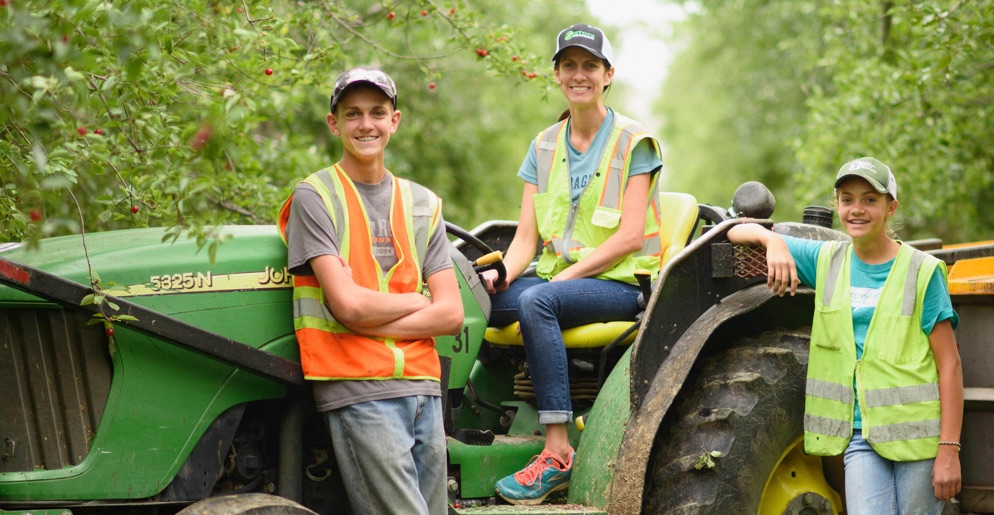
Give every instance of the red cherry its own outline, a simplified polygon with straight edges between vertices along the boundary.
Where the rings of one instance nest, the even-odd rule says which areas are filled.
[[[520,59],[519,58],[516,54],[515,56],[512,56],[511,60],[513,61],[511,62],[516,62]]]
[[[529,79],[535,79],[533,78],[537,77],[537,73],[532,72],[534,73],[529,73],[528,76]]]
[[[428,88],[431,90],[435,90],[436,88],[436,84],[433,82],[432,82],[428,84]]]
[[[42,218],[42,211],[36,208],[35,209],[31,209],[29,212],[29,217],[32,222],[37,222],[41,220]]]
[[[87,127],[83,126],[77,128],[77,134],[81,136],[85,136],[89,132]]]
[[[238,46],[232,46],[229,50],[229,52],[236,52],[238,50]]]
[[[449,13],[450,16],[455,14],[456,12],[456,8],[452,7],[454,8],[450,8]]]
[[[99,128],[94,130],[94,134],[99,135],[103,135],[103,133],[102,129]]]
[[[190,143],[191,148],[195,150],[199,150],[207,143],[211,136],[213,128],[210,124],[203,124],[198,130],[191,140]]]
[[[268,68],[264,70],[265,75],[270,76],[273,74],[273,70],[270,68]]]
[[[236,9],[236,12],[240,14],[241,13],[243,12],[242,7],[241,9],[240,7]]]
[[[477,55],[481,57],[485,57],[489,54],[488,50],[481,48],[477,48],[476,51]]]
[[[6,7],[8,4],[8,0],[0,0],[0,7]]]
[[[528,76],[528,74],[527,70],[522,70],[522,75],[526,77]]]
[[[395,12],[391,11],[386,16],[388,20],[392,20],[395,18],[396,14]]]
[[[422,10],[421,12],[421,16],[424,17],[428,15],[428,11],[426,10]]]
[[[136,205],[132,205],[130,209],[133,214],[137,214],[139,211],[139,207]]]
[[[113,337],[114,333],[114,328],[108,325],[105,330],[106,335],[109,337]]]
[[[69,39],[69,35],[68,34],[64,34],[62,37],[62,42],[64,43],[68,43]]]

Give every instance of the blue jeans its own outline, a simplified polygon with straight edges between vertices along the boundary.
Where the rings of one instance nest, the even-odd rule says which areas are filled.
[[[844,454],[847,515],[929,514],[937,515],[942,512],[944,502],[935,498],[931,477],[934,459],[906,462],[891,461],[878,455],[861,436],[861,431],[857,429],[853,433],[853,437]]]
[[[635,320],[639,310],[637,303],[639,287],[616,281],[586,278],[552,283],[537,277],[521,277],[511,283],[508,289],[493,296],[490,325],[500,327],[519,320],[539,412],[539,424],[568,423],[573,415],[569,390],[568,363],[561,330],[596,322]]]
[[[448,513],[446,487],[446,444],[443,425],[441,399],[433,396],[409,396],[361,403],[330,411],[325,413],[331,434],[336,457],[353,510],[357,515],[394,514],[420,514],[443,515]]]

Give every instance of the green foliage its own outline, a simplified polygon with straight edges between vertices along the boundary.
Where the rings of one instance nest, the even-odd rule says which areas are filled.
[[[831,181],[840,164],[862,155],[872,155],[891,165],[899,182],[903,221],[899,236],[909,239],[938,236],[948,241],[989,238],[993,214],[983,208],[994,200],[994,151],[987,142],[992,141],[994,85],[994,7],[988,2],[972,2],[840,0],[828,3],[802,0],[706,0],[685,5],[697,9],[682,26],[679,41],[684,48],[675,60],[658,108],[668,120],[664,140],[670,148],[671,188],[694,192],[702,201],[726,205],[735,187],[744,180],[759,180],[769,185],[778,198],[777,219],[797,219],[802,205],[831,203]]]
[[[853,2],[844,10],[842,5],[826,8],[821,15],[833,21],[833,28],[824,35],[826,49],[822,61],[832,83],[813,93],[798,156],[814,173],[798,177],[798,198],[814,199],[815,179],[835,172],[840,164],[859,155],[874,155],[890,165],[898,179],[903,227],[898,233],[905,238],[939,236],[948,241],[990,238],[994,215],[986,206],[994,205],[994,150],[989,146],[994,137],[994,6],[987,2],[937,2],[879,3]]]
[[[811,16],[818,2],[806,0],[788,1],[762,0],[750,1],[704,0],[678,29],[677,36],[681,50],[675,57],[657,107],[666,121],[662,136],[664,143],[669,147],[667,185],[669,189],[692,192],[700,201],[728,207],[736,186],[751,179],[762,182],[778,195],[777,214],[787,215],[793,209],[782,195],[792,173],[799,169],[789,144],[799,136],[805,112],[805,92],[819,82],[819,75],[806,65],[818,42],[809,37],[819,32],[819,20]]]
[[[521,182],[514,177],[529,140],[562,109],[546,100],[552,68],[546,55],[555,32],[544,24],[567,25],[580,1],[550,7],[519,0],[479,9],[461,1],[408,0],[398,2],[189,1],[10,0],[0,7],[0,242],[71,233],[140,226],[165,226],[164,239],[192,237],[214,254],[222,240],[215,229],[222,224],[268,224],[295,182],[340,158],[341,147],[324,126],[331,83],[340,71],[360,64],[384,67],[398,83],[402,124],[389,149],[388,165],[394,172],[421,182],[446,198],[446,218],[461,224],[480,223],[484,218],[516,216]],[[523,25],[520,37],[505,21],[531,19]]]
[[[705,451],[695,460],[694,469],[700,471],[713,469],[716,465],[715,459],[721,458],[724,454],[719,451]]]

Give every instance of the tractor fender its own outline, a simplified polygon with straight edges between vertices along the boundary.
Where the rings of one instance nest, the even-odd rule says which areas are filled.
[[[700,316],[678,339],[655,375],[640,406],[632,414],[623,435],[611,487],[610,502],[607,511],[613,514],[637,514],[641,512],[648,463],[655,438],[661,423],[676,398],[706,343],[717,328],[729,320],[756,309],[777,296],[764,283],[751,286],[730,295],[714,305]],[[652,335],[639,335],[643,339]]]

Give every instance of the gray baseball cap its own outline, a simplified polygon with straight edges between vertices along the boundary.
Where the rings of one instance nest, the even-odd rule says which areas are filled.
[[[394,108],[396,108],[397,102],[397,91],[394,81],[383,71],[376,69],[360,67],[356,67],[344,72],[338,76],[336,80],[330,102],[331,112],[335,112],[335,108],[345,92],[350,87],[359,83],[368,83],[380,89],[392,102]]]
[[[613,61],[613,51],[611,45],[603,31],[601,29],[585,24],[579,23],[562,30],[557,37],[557,46],[556,51],[553,57],[553,61],[556,61],[565,48],[576,46],[585,49],[595,56],[607,61],[609,67]]]
[[[856,176],[863,178],[868,181],[875,190],[880,193],[889,193],[896,201],[898,188],[895,178],[890,168],[880,161],[872,157],[862,157],[846,163],[839,169],[835,183],[836,189],[847,177]]]

